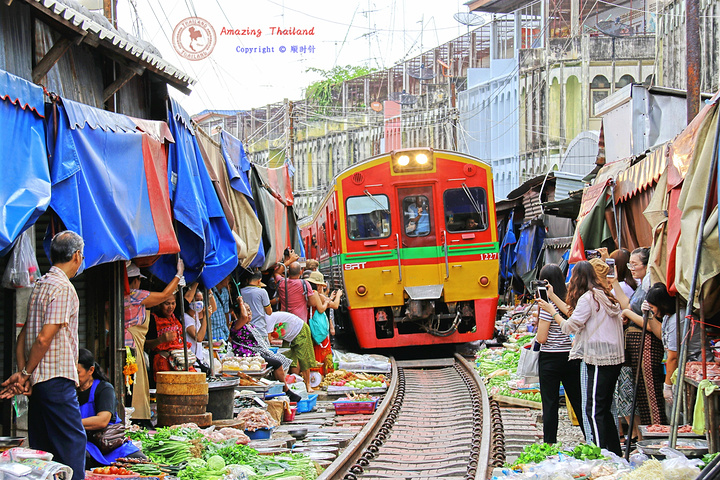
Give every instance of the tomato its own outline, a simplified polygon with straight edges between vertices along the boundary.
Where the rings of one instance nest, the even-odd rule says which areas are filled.
[[[109,469],[108,473],[114,475],[118,474],[118,468],[114,466],[110,466]]]

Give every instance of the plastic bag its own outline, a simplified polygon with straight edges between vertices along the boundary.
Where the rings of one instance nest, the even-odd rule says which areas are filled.
[[[529,346],[522,348],[517,370],[517,375],[527,377],[537,377],[539,374],[539,349],[535,349],[536,342],[534,340]]]
[[[703,464],[702,460],[698,459],[689,460],[685,455],[678,451],[668,447],[664,447],[659,450],[666,458],[662,463],[662,470],[665,480],[694,480],[700,473],[699,465]]]
[[[21,234],[12,250],[10,258],[2,279],[2,286],[6,288],[17,288],[32,287],[36,280],[40,279],[39,269],[32,243],[31,230],[27,230]]]

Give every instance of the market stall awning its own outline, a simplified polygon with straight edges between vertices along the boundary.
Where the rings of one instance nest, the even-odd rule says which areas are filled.
[[[576,263],[586,259],[585,250],[605,246],[608,241],[613,239],[605,217],[605,211],[611,196],[608,186],[610,179],[606,180],[585,189],[580,209],[577,226],[574,235],[569,259],[569,263]]]
[[[152,135],[138,131],[135,122],[129,117],[64,99],[48,107],[58,109],[53,115],[48,115],[47,133],[51,147],[50,168],[52,183],[52,197],[50,206],[60,219],[63,227],[78,232],[85,240],[85,268],[108,262],[177,252],[179,248],[172,226],[167,180],[165,175],[166,163],[164,144]]]
[[[257,266],[261,266],[264,262],[264,253],[262,249],[262,226],[246,195],[233,188],[226,161],[221,152],[221,146],[215,142],[206,134],[198,128],[196,137],[204,154],[206,163],[211,176],[216,175],[213,179],[219,197],[225,202],[223,206],[228,220],[232,219],[230,226],[236,237],[236,242],[238,246],[238,257],[242,266],[247,267],[253,265],[258,252],[262,252],[261,259]]]
[[[639,161],[621,172],[617,175],[614,196],[615,203],[624,202],[630,199],[637,194],[646,190],[655,184],[665,170],[667,165],[667,159],[669,152],[669,141],[648,153]]]
[[[225,168],[230,187],[235,191],[244,195],[245,201],[237,197],[239,205],[245,210],[244,203],[248,204],[252,211],[253,218],[244,219],[247,235],[249,264],[243,262],[243,266],[250,267],[262,267],[265,262],[265,252],[261,241],[262,231],[256,231],[257,225],[262,226],[259,222],[256,206],[250,182],[250,176],[251,164],[247,156],[242,142],[224,130],[221,134],[221,152],[225,162]],[[256,235],[261,240],[255,245],[253,239]],[[253,250],[256,252],[253,257]]]
[[[232,272],[237,265],[237,250],[235,240],[202,157],[189,115],[174,99],[170,99],[170,110],[168,114],[168,122],[176,143],[170,145],[168,157],[167,181],[170,187],[170,197],[176,224],[176,231],[181,251],[180,255],[186,266],[186,281],[191,282],[199,278],[205,287],[209,288],[213,287]],[[164,256],[150,270],[167,283],[175,274],[175,258]]]
[[[302,251],[298,233],[297,224],[294,211],[292,207],[294,201],[292,193],[288,167],[270,168],[253,165],[250,179],[260,221],[264,227],[262,236],[265,253],[265,262],[262,267],[263,270],[269,268],[283,256],[283,251],[287,246],[291,246],[298,252]]]
[[[33,225],[39,216],[46,210],[51,198],[51,184],[48,163],[43,119],[44,113],[44,94],[42,88],[0,69],[0,124],[3,130],[0,136],[0,157],[3,169],[0,179],[0,256],[5,255],[16,239],[24,230]]]

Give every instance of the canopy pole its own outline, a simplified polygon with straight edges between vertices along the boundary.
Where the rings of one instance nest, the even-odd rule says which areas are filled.
[[[714,114],[716,118],[716,127],[710,171],[708,177],[703,208],[698,230],[693,271],[690,288],[687,301],[688,305],[683,324],[682,342],[680,344],[680,349],[678,371],[676,386],[675,400],[673,403],[671,427],[669,444],[671,448],[676,448],[680,411],[680,399],[684,390],[684,380],[688,351],[689,341],[685,341],[689,331],[689,324],[693,316],[694,299],[697,288],[697,280],[701,259],[704,230],[708,213],[710,209],[711,191],[713,183],[716,178],[716,174],[718,159],[718,147],[720,136],[720,119],[717,115],[719,111],[717,105]],[[702,393],[698,389],[698,395]]]
[[[207,325],[207,334],[208,342],[209,360],[210,376],[214,376],[214,350],[213,346],[214,342],[212,334],[212,328],[210,315],[209,310],[209,289],[205,288],[204,297],[205,301],[204,304],[205,313],[205,317]],[[200,347],[202,350],[202,340],[198,340],[200,341]]]
[[[625,460],[629,460],[631,446],[633,426],[634,425],[636,408],[637,408],[638,392],[643,355],[645,339],[646,339],[648,321],[651,312],[647,310],[643,312],[643,323],[638,361],[638,366],[636,369],[634,383],[632,409],[631,411],[625,447]]]

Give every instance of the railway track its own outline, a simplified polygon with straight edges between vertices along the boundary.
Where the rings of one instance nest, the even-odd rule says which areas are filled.
[[[439,478],[465,480],[487,479],[491,468],[504,462],[504,449],[500,413],[496,406],[491,406],[484,385],[470,364],[457,354],[455,358],[409,362],[392,362],[392,377],[388,391],[373,417],[343,452],[320,476],[320,480],[333,479],[359,480],[414,479]]]

